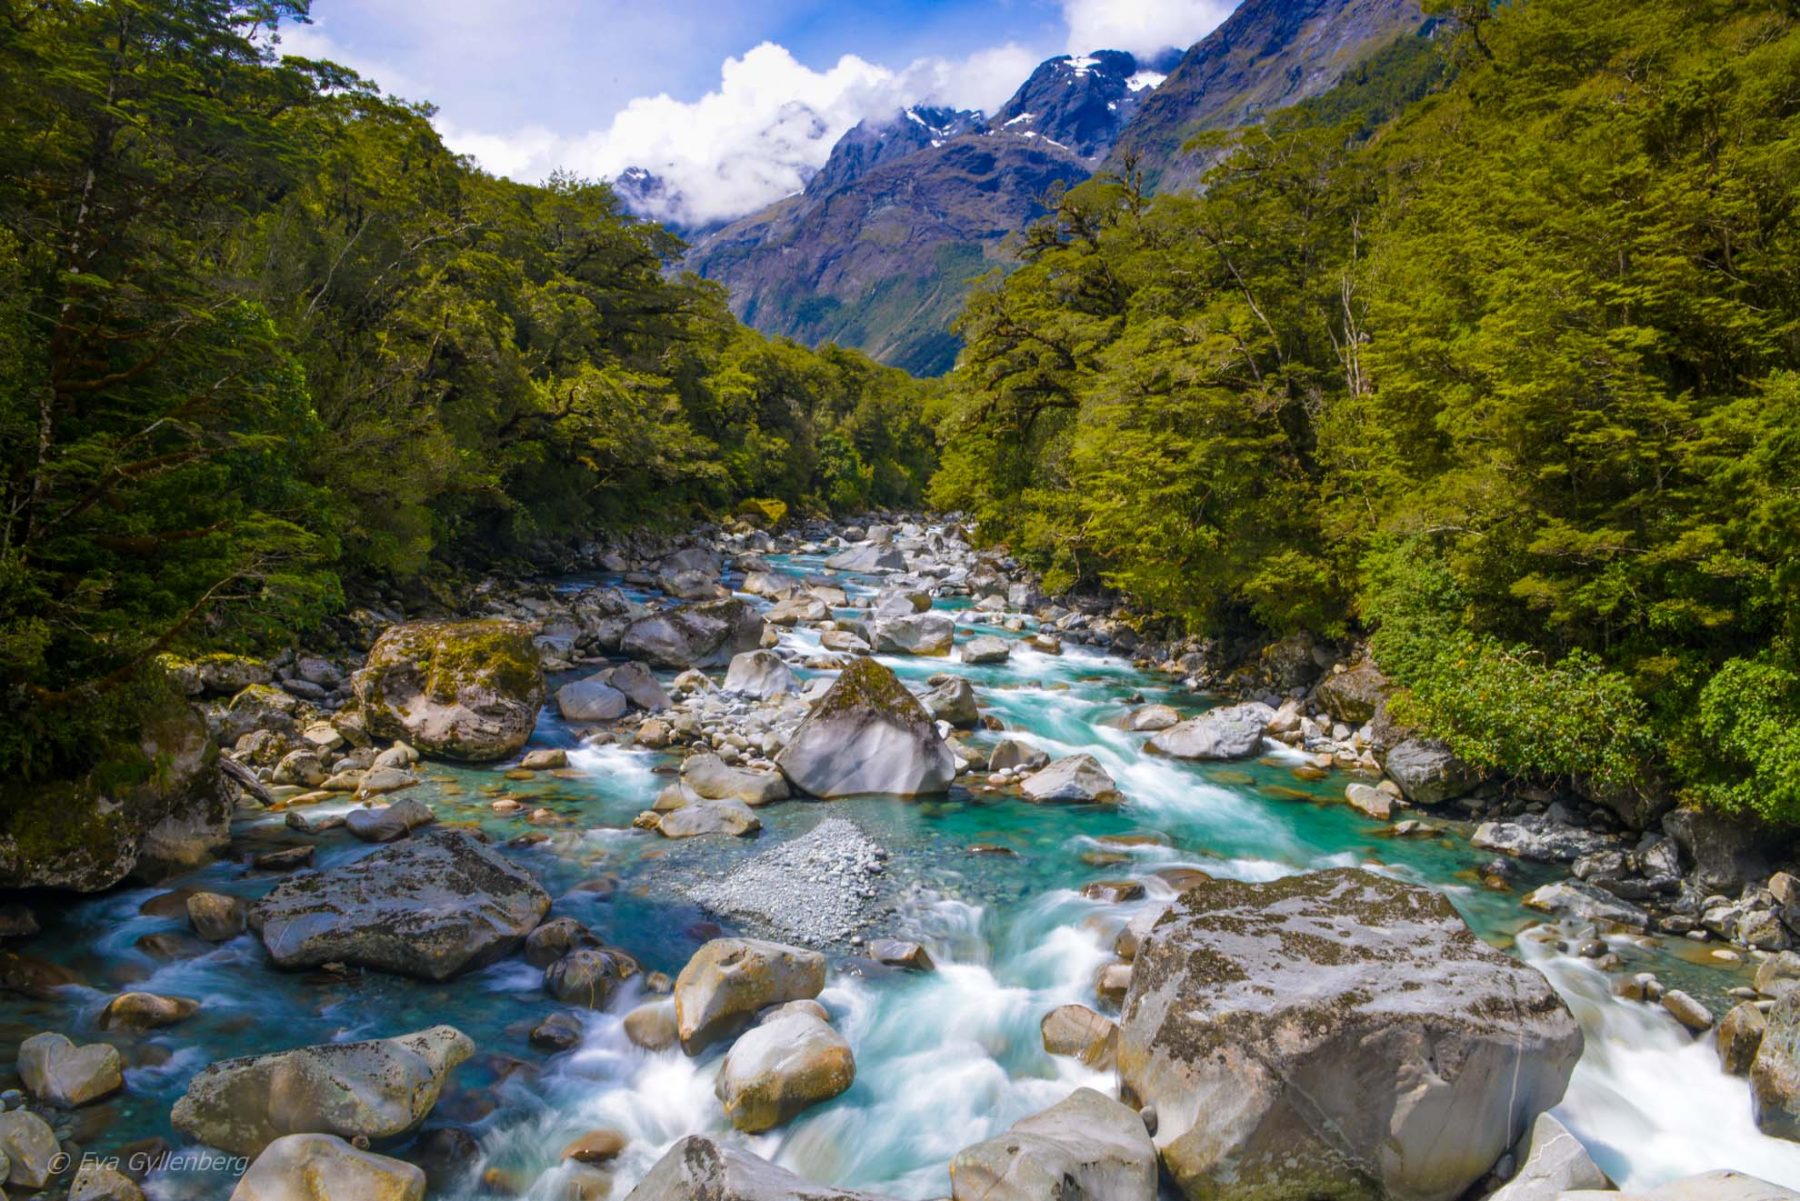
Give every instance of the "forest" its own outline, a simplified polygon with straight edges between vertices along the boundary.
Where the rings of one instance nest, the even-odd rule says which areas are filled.
[[[1215,144],[1219,159],[1201,195],[1145,196],[1132,170],[1074,187],[1026,241],[1020,271],[983,284],[961,319],[968,347],[951,383],[934,503],[971,511],[982,534],[1028,557],[1056,587],[1109,586],[1212,637],[1257,641],[1293,631],[1371,638],[1376,661],[1407,691],[1396,715],[1446,739],[1463,758],[1514,772],[1800,820],[1800,524],[1795,425],[1800,413],[1800,10],[1789,0],[1538,0],[1506,4],[1437,0],[1431,48],[1399,44],[1328,94]]]
[[[659,227],[629,217],[606,185],[568,177],[529,187],[485,174],[441,144],[428,107],[397,101],[341,66],[281,56],[279,27],[307,18],[305,0],[5,0],[0,3],[0,671],[7,683],[0,772],[23,784],[79,768],[159,694],[148,667],[165,650],[269,650],[343,606],[346,590],[374,580],[434,582],[527,556],[544,543],[640,524],[672,528],[758,497],[822,512],[918,502],[935,453],[916,382],[855,352],[766,339],[734,320],[720,288],[666,271],[681,245]]]

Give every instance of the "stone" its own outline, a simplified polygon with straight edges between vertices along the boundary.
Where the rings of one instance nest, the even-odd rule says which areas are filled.
[[[1139,947],[1122,1012],[1117,1060],[1123,1090],[1159,1113],[1158,1146],[1171,1177],[1186,1197],[1278,1198],[1326,1193],[1338,1199],[1452,1201],[1484,1176],[1535,1116],[1559,1102],[1583,1045],[1571,1013],[1539,972],[1480,942],[1440,893],[1355,869],[1333,869],[1257,884],[1228,880],[1201,881],[1183,893]]]
[[[529,625],[492,618],[478,621],[425,621],[396,624],[383,633],[369,653],[365,666],[353,675],[353,685],[370,731],[379,737],[402,738],[424,753],[468,761],[498,760],[515,756],[529,739],[544,699],[545,685]]]
[[[277,966],[294,968],[341,962],[435,980],[485,965],[511,952],[541,920],[551,900],[531,876],[466,830],[430,829],[344,866],[289,875],[251,909],[250,920]]]
[[[365,841],[379,843],[393,842],[436,821],[436,813],[423,802],[413,798],[405,798],[385,806],[354,809],[345,815],[345,825],[352,834]]]
[[[1008,738],[1000,741],[991,752],[987,766],[990,772],[1009,770],[1031,772],[1050,764],[1051,756],[1040,748],[1017,739]]]
[[[656,667],[675,669],[721,667],[737,654],[760,647],[765,623],[749,603],[738,598],[729,598],[657,612],[634,620],[626,629],[620,644],[624,654]]]
[[[544,980],[546,989],[561,1002],[603,1010],[623,982],[639,973],[639,964],[622,952],[605,948],[583,947],[571,951],[546,968]]]
[[[1574,1190],[1605,1190],[1611,1183],[1577,1138],[1551,1114],[1543,1113],[1537,1117],[1529,1133],[1520,1143],[1516,1153],[1520,1166],[1511,1179],[1486,1201],[1556,1201],[1561,1194]]]
[[[185,1020],[198,1011],[200,1005],[197,1000],[184,997],[165,996],[146,992],[126,992],[113,998],[102,1012],[100,1023],[102,1028],[140,1032],[172,1025]]]
[[[725,692],[749,697],[758,700],[768,700],[797,691],[798,684],[787,664],[774,651],[759,649],[740,653],[731,659],[723,688]]]
[[[1146,890],[1140,882],[1132,880],[1101,880],[1091,882],[1083,887],[1081,891],[1083,896],[1089,899],[1109,904],[1120,904],[1142,899]]]
[[[966,729],[977,727],[981,717],[973,687],[965,677],[954,676],[924,694],[919,700],[934,720],[946,722],[952,726]]]
[[[21,1108],[0,1112],[0,1157],[6,1161],[7,1170],[6,1183],[28,1189],[42,1188],[55,1173],[53,1169],[61,1153],[59,1142],[51,1126],[36,1113]]]
[[[1525,907],[1553,915],[1637,929],[1648,929],[1649,915],[1645,910],[1602,889],[1582,881],[1566,880],[1542,886],[1526,895],[1521,902]]]
[[[1371,720],[1382,706],[1390,687],[1388,680],[1370,660],[1364,659],[1344,671],[1327,676],[1315,687],[1312,698],[1315,704],[1336,720],[1354,725],[1360,725]]]
[[[187,897],[186,908],[190,923],[198,936],[209,942],[226,941],[244,932],[247,920],[247,906],[242,898],[209,892],[198,892]]]
[[[1391,819],[1396,798],[1381,789],[1362,783],[1350,783],[1345,790],[1345,798],[1348,804],[1366,816],[1376,820],[1386,821]]]
[[[628,1039],[635,1045],[647,1050],[660,1051],[673,1047],[679,1042],[674,1003],[671,998],[643,1003],[627,1013],[623,1020],[623,1027]]]
[[[1200,760],[1228,760],[1248,757],[1258,752],[1263,742],[1265,729],[1275,712],[1270,706],[1256,701],[1215,709],[1155,733],[1146,745],[1150,751],[1179,759]]]
[[[747,1026],[756,1012],[770,1005],[816,997],[823,990],[826,972],[825,957],[817,952],[762,940],[725,938],[707,942],[693,955],[674,981],[674,1000],[678,1040],[690,1055]]]
[[[749,807],[736,800],[720,800],[688,805],[665,813],[655,814],[652,826],[663,838],[678,839],[714,834],[742,837],[756,833],[762,829],[761,821]]]
[[[792,794],[786,779],[779,771],[728,766],[715,754],[703,753],[689,756],[682,764],[682,782],[698,796],[707,800],[733,800],[755,807],[786,799]]]
[[[1736,895],[1747,882],[1765,879],[1769,874],[1768,847],[1778,839],[1759,822],[1706,810],[1678,809],[1666,814],[1662,820],[1664,830],[1675,839],[1687,860],[1693,864],[1691,879],[1702,893]]]
[[[903,553],[894,545],[870,543],[849,548],[824,560],[826,567],[835,570],[869,574],[906,571],[906,563]]]
[[[1478,849],[1494,851],[1530,861],[1549,863],[1572,863],[1579,858],[1614,848],[1616,840],[1597,832],[1564,824],[1545,814],[1527,814],[1515,819],[1482,822],[1471,837],[1471,844]]]
[[[1754,1002],[1745,1001],[1733,1006],[1719,1023],[1716,1036],[1716,1045],[1721,1061],[1722,1070],[1731,1076],[1746,1076],[1751,1069],[1766,1030],[1766,1017]]]
[[[1081,1004],[1064,1004],[1046,1013],[1039,1024],[1043,1047],[1048,1054],[1075,1057],[1088,1066],[1103,1071],[1110,1071],[1114,1065],[1118,1032],[1116,1022]]]
[[[520,769],[534,771],[547,771],[567,768],[569,764],[566,750],[559,748],[543,748],[526,752],[519,764]]]
[[[1800,1192],[1768,1182],[1738,1171],[1722,1169],[1679,1179],[1657,1187],[1641,1191],[1570,1190],[1562,1194],[1557,1201],[1800,1201]]]
[[[1770,997],[1779,997],[1790,991],[1800,987],[1800,955],[1790,951],[1785,951],[1770,957],[1758,966],[1754,979],[1754,985],[1758,993]]]
[[[84,1159],[77,1169],[68,1194],[68,1201],[145,1201],[145,1194],[138,1184],[117,1167],[103,1159]]]
[[[1117,784],[1101,764],[1091,754],[1081,753],[1059,759],[1026,777],[1021,786],[1021,792],[1026,799],[1038,803],[1115,803],[1121,799]]]
[[[625,694],[596,677],[590,677],[557,688],[555,699],[559,711],[565,720],[580,723],[611,722],[623,716],[627,710],[629,702]]]
[[[1713,1016],[1706,1006],[1682,990],[1672,989],[1665,992],[1661,1000],[1663,1007],[1685,1027],[1692,1032],[1699,1033],[1712,1029],[1714,1022]]]
[[[854,1059],[848,1043],[826,1022],[802,1004],[780,1008],[733,1042],[716,1079],[715,1091],[732,1126],[747,1133],[761,1133],[784,1123],[811,1106],[833,1098],[849,1088],[855,1077]]]
[[[396,767],[373,767],[364,774],[356,791],[359,797],[365,798],[370,796],[387,794],[415,786],[420,782],[411,773]],[[412,803],[422,806],[422,801]]]
[[[648,712],[658,712],[670,708],[672,703],[666,691],[648,667],[639,662],[626,662],[603,669],[594,678],[624,695],[631,705]]]
[[[60,1032],[42,1032],[23,1039],[18,1048],[17,1069],[27,1091],[39,1101],[65,1108],[73,1108],[109,1095],[124,1087],[122,1058],[116,1048],[106,1043],[92,1043],[78,1046]]]
[[[1800,1142],[1800,990],[1785,992],[1765,1013],[1765,1028],[1749,1074],[1757,1124],[1765,1134]]]
[[[562,916],[544,921],[525,938],[523,957],[530,966],[546,968],[574,949],[601,945],[586,927],[572,917]]]
[[[966,642],[959,648],[959,658],[963,663],[971,665],[986,665],[1004,663],[1011,659],[1012,643],[1008,640],[992,635],[977,635]]]
[[[776,763],[798,791],[825,799],[867,793],[909,796],[944,792],[955,778],[956,760],[934,726],[929,715],[887,667],[872,659],[857,659],[844,668],[835,683],[813,707],[776,758]]]
[[[683,1138],[672,1146],[627,1196],[625,1201],[884,1201],[873,1195],[813,1184],[742,1149],[700,1134]]]
[[[263,1055],[234,1058],[213,1063],[197,1074],[170,1113],[174,1129],[208,1145],[237,1155],[258,1155],[283,1135],[330,1134],[345,1138],[385,1139],[408,1133],[422,1123],[435,1105],[449,1071],[473,1055],[473,1042],[453,1027],[443,1025],[392,1038],[317,1045]]]
[[[616,1159],[630,1143],[626,1135],[614,1129],[599,1129],[582,1135],[564,1146],[560,1158],[588,1164],[603,1164]]]
[[[318,1133],[298,1133],[274,1140],[261,1152],[239,1180],[229,1201],[424,1201],[426,1174],[417,1166],[357,1148],[340,1138]]]
[[[878,652],[930,657],[947,655],[952,648],[955,629],[954,620],[947,614],[936,612],[923,612],[881,621],[874,626],[875,648]]]
[[[533,1027],[528,1036],[528,1041],[532,1046],[556,1052],[570,1049],[580,1044],[585,1030],[578,1016],[565,1012],[558,1012],[550,1015]]]
[[[950,1162],[953,1201],[1156,1201],[1158,1175],[1156,1150],[1137,1111],[1090,1088],[1081,1088],[1053,1107],[1019,1121],[1001,1135],[960,1151]]]
[[[1181,719],[1179,712],[1170,705],[1154,704],[1141,707],[1131,712],[1126,719],[1125,728],[1135,732],[1159,732],[1170,728],[1180,723]]]
[[[1482,782],[1483,773],[1460,759],[1441,743],[1422,739],[1407,739],[1390,748],[1383,762],[1383,768],[1399,787],[1407,802],[1415,806],[1430,807],[1467,794]]]
[[[927,949],[917,942],[892,939],[875,939],[868,944],[867,951],[869,959],[886,966],[898,967],[913,971],[934,971],[936,966]]]

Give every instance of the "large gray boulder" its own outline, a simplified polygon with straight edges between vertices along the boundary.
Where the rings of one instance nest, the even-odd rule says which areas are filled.
[[[1147,742],[1148,750],[1175,758],[1195,760],[1226,760],[1244,758],[1256,754],[1261,747],[1266,727],[1276,712],[1269,706],[1256,701],[1210,710],[1199,716],[1159,731]]]
[[[1610,1187],[1610,1182],[1579,1140],[1551,1114],[1543,1113],[1538,1116],[1527,1138],[1522,1140],[1517,1151],[1519,1166],[1512,1179],[1489,1197],[1487,1201],[1555,1201],[1562,1193],[1574,1190],[1602,1190]]]
[[[448,1072],[474,1054],[473,1042],[451,1026],[440,1026],[393,1038],[321,1045],[215,1062],[196,1075],[170,1114],[175,1129],[201,1142],[238,1155],[257,1155],[276,1140],[290,1134],[318,1133],[377,1139],[405,1134],[423,1122],[437,1101]]]
[[[822,798],[871,793],[911,796],[944,792],[955,777],[955,760],[926,711],[888,668],[873,659],[857,659],[845,667],[831,689],[815,704],[775,761],[797,790]]]
[[[622,636],[621,651],[630,657],[658,667],[683,669],[725,666],[735,654],[760,647],[764,622],[749,603],[737,597],[656,612],[633,621]]]
[[[251,908],[249,922],[279,967],[311,967],[338,961],[437,981],[492,962],[514,949],[547,913],[551,899],[528,872],[512,863],[468,831],[433,828],[342,867],[290,875]]]
[[[1157,1194],[1157,1153],[1142,1119],[1136,1111],[1090,1088],[1081,1088],[1053,1107],[1019,1121],[1002,1135],[962,1150],[950,1162],[953,1201],[1155,1201]]]
[[[1581,1031],[1541,974],[1478,940],[1442,895],[1356,869],[1335,869],[1259,884],[1213,879],[1190,888],[1159,920],[1137,952],[1121,1018],[1117,1060],[1124,1094],[1157,1110],[1163,1163],[1186,1197],[1270,1201],[1325,1195],[1345,1201],[1453,1201],[1483,1176],[1541,1113],[1559,1101],[1582,1048]]]
[[[925,656],[945,656],[953,646],[955,627],[954,621],[948,614],[932,611],[910,614],[880,621],[873,627],[877,652]]]
[[[744,1150],[702,1135],[692,1135],[677,1142],[626,1197],[626,1201],[883,1201],[874,1195],[813,1184]]]
[[[903,572],[906,568],[905,556],[900,549],[890,544],[866,544],[846,549],[826,559],[825,566],[834,570],[865,573]]]
[[[1364,659],[1343,671],[1326,677],[1314,689],[1313,700],[1334,719],[1354,725],[1359,725],[1372,719],[1383,706],[1392,685],[1372,661]]]
[[[826,976],[825,958],[818,952],[762,940],[727,938],[711,940],[700,948],[678,974],[674,987],[677,1034],[684,1048],[691,1055],[747,1026],[758,1011],[772,1005],[815,998],[823,989]]]
[[[1422,739],[1408,739],[1389,749],[1383,764],[1384,769],[1400,788],[1407,801],[1413,805],[1429,807],[1466,794],[1480,784],[1484,773],[1455,756],[1443,743]]]
[[[555,693],[555,702],[564,720],[575,722],[608,722],[617,720],[625,714],[629,704],[628,697],[597,675],[562,685]]]
[[[492,619],[475,621],[417,621],[391,626],[377,641],[352,681],[370,732],[380,737],[403,739],[425,754],[470,761],[498,760],[517,754],[529,738],[545,697],[545,686],[531,627],[518,622]]]
[[[1021,785],[1021,792],[1026,799],[1038,803],[1105,803],[1119,801],[1120,795],[1116,782],[1095,757],[1089,754],[1083,753],[1062,757],[1027,777]]]
[[[420,1168],[396,1159],[361,1150],[339,1138],[324,1134],[295,1134],[276,1139],[263,1150],[240,1179],[229,1201],[423,1201],[427,1178]]]

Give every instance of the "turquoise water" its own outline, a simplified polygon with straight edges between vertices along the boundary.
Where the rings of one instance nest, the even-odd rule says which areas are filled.
[[[1144,881],[1152,905],[1174,895],[1157,871],[1183,867],[1254,880],[1325,866],[1366,866],[1442,889],[1482,935],[1537,962],[1574,1006],[1590,1045],[1561,1113],[1618,1179],[1638,1186],[1725,1165],[1800,1186],[1800,1148],[1755,1133],[1746,1086],[1719,1073],[1709,1046],[1691,1041],[1661,1010],[1611,999],[1601,973],[1540,940],[1515,938],[1532,920],[1517,898],[1552,872],[1525,868],[1507,893],[1482,886],[1466,829],[1444,821],[1439,836],[1398,839],[1340,802],[1347,776],[1302,779],[1299,756],[1283,750],[1247,764],[1193,765],[1139,755],[1142,739],[1108,724],[1145,698],[1196,712],[1204,703],[1117,659],[1072,647],[1059,658],[1019,647],[1009,664],[969,669],[953,661],[882,658],[912,684],[943,670],[967,674],[1007,733],[1058,753],[1089,751],[1113,773],[1126,799],[1118,808],[1047,807],[960,789],[941,801],[794,801],[761,810],[761,838],[667,841],[629,826],[673,771],[676,758],[620,745],[585,749],[551,712],[540,721],[533,745],[571,748],[571,771],[519,782],[494,769],[433,766],[418,790],[444,821],[477,824],[502,845],[529,834],[543,840],[505,847],[556,897],[553,913],[572,915],[652,969],[673,974],[718,927],[673,887],[696,870],[716,871],[832,816],[850,819],[891,852],[891,872],[918,882],[887,931],[926,942],[940,970],[929,974],[835,972],[822,1000],[855,1050],[859,1073],[849,1093],[746,1145],[812,1179],[920,1198],[947,1193],[946,1163],[955,1152],[1088,1083],[1110,1088],[1107,1078],[1041,1051],[1037,1021],[1053,1005],[1092,1000],[1092,981],[1134,905],[1102,905],[1079,895],[1085,882],[1130,877]],[[5,998],[0,1014],[8,1044],[42,1028],[117,1042],[129,1062],[127,1094],[80,1112],[74,1138],[92,1151],[113,1151],[138,1138],[168,1136],[167,1112],[194,1072],[215,1058],[453,1023],[476,1040],[478,1057],[458,1069],[430,1124],[466,1124],[482,1142],[478,1172],[443,1196],[558,1198],[565,1179],[556,1154],[571,1138],[600,1125],[632,1138],[618,1169],[617,1197],[679,1136],[727,1130],[711,1088],[721,1051],[698,1059],[632,1048],[619,1025],[636,992],[589,1016],[581,1047],[552,1057],[527,1045],[529,1029],[558,1007],[541,989],[541,973],[514,959],[448,983],[426,984],[378,975],[274,972],[252,936],[163,958],[138,946],[150,933],[186,938],[186,919],[138,912],[168,886],[124,891],[39,914],[46,929],[26,950],[70,967],[87,983],[50,1002]],[[102,1034],[94,1024],[107,998],[128,987],[200,998],[204,1008],[189,1022],[141,1037]],[[1638,939],[1614,941],[1630,961],[1714,997],[1740,977]],[[314,839],[288,831],[279,814],[239,822],[242,851],[313,842],[325,867],[372,851],[340,831]],[[221,863],[171,884],[256,896],[276,879]],[[232,1181],[215,1173],[155,1178],[157,1197],[223,1198]],[[494,816],[489,803],[503,795],[555,812],[553,824]],[[783,571],[818,573],[817,559],[784,558]],[[813,633],[785,634],[790,649],[817,650]],[[975,845],[1006,847],[1012,854],[971,853]]]

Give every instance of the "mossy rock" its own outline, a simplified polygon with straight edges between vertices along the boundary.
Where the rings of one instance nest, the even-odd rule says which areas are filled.
[[[737,508],[738,516],[752,521],[765,529],[776,529],[785,521],[789,511],[788,505],[784,501],[774,498],[754,498],[742,501]]]
[[[405,739],[425,754],[466,761],[489,761],[515,755],[528,740],[545,697],[545,683],[529,625],[494,619],[475,621],[420,621],[391,626],[376,643],[353,681],[369,732],[382,737]]]

